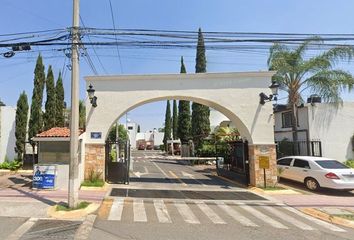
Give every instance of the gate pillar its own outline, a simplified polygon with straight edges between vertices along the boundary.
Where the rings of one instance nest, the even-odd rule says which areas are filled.
[[[85,147],[85,172],[84,177],[85,175],[85,180],[89,178],[90,174],[101,174],[99,175],[102,180],[105,180],[105,144],[86,144]]]
[[[277,177],[276,154],[276,144],[249,144],[249,161],[250,183],[251,186],[262,187],[264,186],[264,174],[263,169],[259,167],[259,157],[269,157],[269,169],[266,169],[266,180],[267,186],[274,186],[277,182]]]

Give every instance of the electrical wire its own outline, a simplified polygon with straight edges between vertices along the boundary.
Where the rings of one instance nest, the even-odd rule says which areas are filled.
[[[123,73],[122,61],[121,60],[119,46],[117,38],[117,35],[114,35],[116,39],[116,45],[118,56],[118,58],[119,60],[121,73]],[[117,31],[115,30],[116,28],[114,17],[112,5],[111,0],[109,0],[109,2],[111,14],[112,21],[114,30]]]

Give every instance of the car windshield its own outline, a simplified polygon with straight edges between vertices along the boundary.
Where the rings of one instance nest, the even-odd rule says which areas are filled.
[[[345,165],[335,160],[323,160],[319,161],[314,161],[323,168],[328,169],[345,169],[350,168]]]

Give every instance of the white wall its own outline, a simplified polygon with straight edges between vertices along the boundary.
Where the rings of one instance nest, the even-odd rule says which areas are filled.
[[[290,111],[290,109],[288,110],[274,113],[274,128],[275,134],[274,132],[275,139],[276,141],[280,141],[286,138],[291,142],[293,138],[292,133],[292,128],[283,128],[282,125],[282,113]],[[298,109],[298,130],[308,130],[308,111],[307,106],[299,108]],[[299,132],[298,135],[298,139],[299,141],[303,141],[307,140],[307,136],[305,132]]]
[[[211,131],[212,133],[215,128],[215,127],[219,126],[221,122],[226,121],[230,121],[226,116],[219,112],[211,108],[210,111],[210,118],[209,116]]]
[[[130,144],[132,148],[136,148],[137,132],[137,126],[138,126],[137,124],[132,122],[128,122],[126,128],[127,132],[128,130],[129,141],[130,139]]]
[[[351,138],[354,134],[354,102],[346,102],[342,104],[344,105],[337,108],[330,104],[316,104],[312,106],[308,103],[309,115],[309,123],[310,127],[309,132],[311,139],[320,139],[322,143],[322,150],[323,156],[336,159],[342,161],[349,159],[353,159],[354,157],[351,144]]]
[[[147,103],[167,99],[172,99],[193,101],[210,107],[222,113],[233,122],[234,122],[242,137],[248,140],[250,144],[274,144],[274,134],[272,114],[272,104],[267,104],[263,105],[259,104],[259,94],[262,92],[270,94],[269,86],[273,72],[241,72],[237,73],[210,73],[188,74],[139,75],[123,76],[125,75],[113,76],[99,76],[85,77],[87,85],[92,84],[96,90],[95,94],[98,99],[99,105],[94,109],[87,99],[86,104],[87,130],[89,137],[91,132],[102,132],[102,139],[87,139],[87,143],[96,143],[103,144],[109,129],[125,112]],[[119,105],[112,105],[111,102],[119,102]]]
[[[9,160],[13,160],[16,156],[15,149],[14,151],[16,141],[15,134],[15,125],[16,109],[15,107],[7,106],[1,106],[0,109],[0,163],[4,161],[6,156],[7,156]]]
[[[155,130],[153,131],[147,131],[144,133],[137,133],[136,141],[137,140],[153,141],[154,142],[154,146],[158,146],[162,144],[163,144],[163,138],[164,134],[163,132],[159,132]]]

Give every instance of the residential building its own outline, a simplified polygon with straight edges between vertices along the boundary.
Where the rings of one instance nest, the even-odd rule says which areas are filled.
[[[325,157],[333,158],[342,161],[354,158],[353,148],[354,122],[354,102],[345,102],[341,105],[337,106],[333,104],[317,102],[316,103],[309,101],[309,103],[304,104],[297,108],[298,120],[298,132],[299,150],[301,155],[321,155]],[[278,105],[275,110],[274,115],[274,119],[275,141],[279,143],[283,140],[293,141],[291,110],[285,105]]]
[[[127,122],[125,125],[125,127],[128,133],[130,144],[132,148],[136,148],[136,143],[137,137],[136,139],[137,133],[138,124],[133,122]]]
[[[15,127],[16,109],[15,107],[7,106],[0,106],[0,163],[4,162],[5,160],[6,159],[11,161],[16,157],[15,148],[16,141],[15,134]]]

